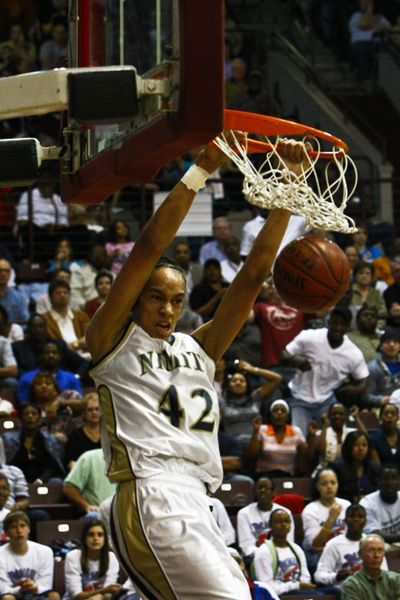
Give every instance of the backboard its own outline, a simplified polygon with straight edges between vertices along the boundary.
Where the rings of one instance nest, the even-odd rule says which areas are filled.
[[[224,89],[224,36],[223,32],[224,0],[69,0],[69,67],[87,67],[133,65],[144,80],[165,80],[166,86],[162,94],[144,94],[140,97],[138,114],[128,121],[109,124],[82,125],[70,120],[63,133],[72,151],[63,163],[62,194],[64,202],[90,204],[102,201],[115,191],[134,182],[150,182],[162,165],[196,147],[212,140],[223,129]]]

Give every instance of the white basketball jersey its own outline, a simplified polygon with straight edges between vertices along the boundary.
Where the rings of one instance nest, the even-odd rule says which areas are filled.
[[[181,473],[193,476],[205,482],[211,491],[215,491],[222,481],[222,468],[218,444],[219,409],[217,395],[212,384],[216,365],[193,337],[180,333],[173,334],[170,342],[150,337],[138,324],[132,323],[121,342],[99,363],[90,371],[99,393],[102,412],[102,443],[108,468],[108,475],[111,481],[120,481],[137,477],[147,477],[168,472]]]

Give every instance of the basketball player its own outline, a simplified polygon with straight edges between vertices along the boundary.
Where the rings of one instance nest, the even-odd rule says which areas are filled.
[[[241,328],[272,265],[290,216],[286,209],[275,209],[262,229],[244,266],[228,289],[212,321],[203,325],[191,336],[173,331],[181,312],[185,296],[184,274],[179,266],[160,259],[163,250],[170,245],[198,190],[204,186],[206,180],[227,158],[213,145],[200,152],[194,165],[190,168],[146,225],[115,281],[106,300],[93,317],[87,333],[87,340],[94,364],[91,372],[100,395],[102,411],[102,440],[110,480],[119,484],[112,510],[112,524],[114,545],[126,570],[144,598],[166,600],[246,600],[251,598],[247,583],[226,548],[211,511],[206,491],[214,492],[221,484],[222,474],[217,438],[219,418],[217,396],[212,385],[216,363]],[[285,139],[282,143],[282,155],[289,169],[298,174],[306,155],[303,143]]]

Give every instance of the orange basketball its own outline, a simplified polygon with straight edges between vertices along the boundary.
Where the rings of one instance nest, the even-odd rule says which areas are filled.
[[[306,313],[322,312],[328,310],[339,302],[348,288],[351,271],[347,257],[336,243],[316,236],[310,235],[294,240],[282,249],[276,260],[274,268],[273,277],[278,293],[287,304]]]

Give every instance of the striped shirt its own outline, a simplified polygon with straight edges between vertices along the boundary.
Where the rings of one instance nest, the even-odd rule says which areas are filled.
[[[256,472],[266,472],[278,470],[288,473],[293,476],[295,470],[297,450],[299,446],[305,442],[304,436],[300,429],[296,426],[286,425],[285,435],[282,441],[278,442],[273,425],[261,425],[259,433],[259,439],[262,445],[261,453],[257,459]]]

